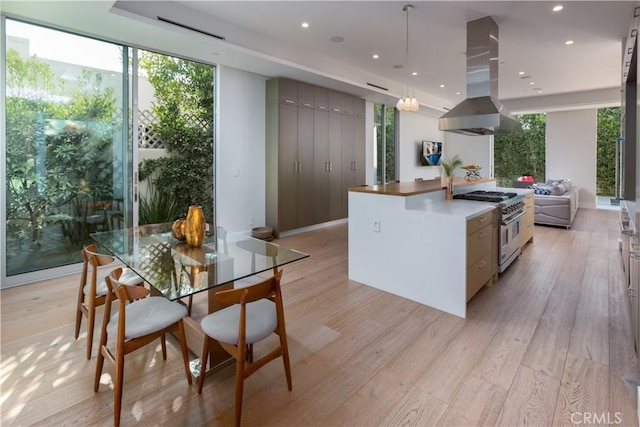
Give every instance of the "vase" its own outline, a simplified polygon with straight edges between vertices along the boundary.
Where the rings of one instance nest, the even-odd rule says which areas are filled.
[[[453,184],[454,177],[447,177],[446,184],[446,200],[453,200],[453,196],[454,182]]]
[[[184,227],[184,235],[185,235],[187,244],[191,247],[200,247],[204,241],[206,223],[201,206],[190,206],[189,208]]]
[[[186,239],[185,234],[185,226],[186,220],[183,218],[175,221],[172,225],[172,229],[171,229],[173,237],[178,240],[180,241],[184,241]]]

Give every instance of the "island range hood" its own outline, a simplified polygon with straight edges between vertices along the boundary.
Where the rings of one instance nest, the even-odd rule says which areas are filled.
[[[497,99],[498,89],[498,43],[498,27],[492,17],[489,16],[467,22],[467,67],[466,71],[467,83],[467,98],[445,114],[439,120],[439,130],[468,135],[485,135],[517,133],[521,131],[521,125]]]

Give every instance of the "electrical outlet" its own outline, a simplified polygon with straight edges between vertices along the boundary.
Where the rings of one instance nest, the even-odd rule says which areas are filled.
[[[379,233],[381,230],[381,221],[379,220],[375,220],[373,224],[373,231]]]

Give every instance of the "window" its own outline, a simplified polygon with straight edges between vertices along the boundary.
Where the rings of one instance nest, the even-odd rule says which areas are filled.
[[[382,104],[374,104],[374,145],[373,149],[374,155],[374,184],[382,184],[388,182],[392,182],[397,179],[396,170],[396,134],[397,110],[393,107],[386,106]]]
[[[172,221],[185,214],[189,205],[202,205],[209,223],[214,223],[213,198],[214,73],[215,67],[16,21],[5,18],[3,43],[5,76],[3,133],[0,137],[0,149],[4,155],[3,176],[4,206],[0,206],[4,227],[0,232],[2,244],[2,278],[11,277],[4,285],[27,280],[14,277],[80,262],[80,249],[91,240],[91,232],[129,227],[141,223]],[[138,111],[132,111],[130,105],[138,105]],[[138,186],[138,176],[145,179]],[[138,157],[142,162],[138,173]],[[137,199],[140,195],[140,216]]]
[[[538,114],[527,114],[516,116],[522,125],[522,132],[517,134],[501,135],[494,136],[494,173],[498,186],[511,187],[514,180],[523,175],[531,175],[537,180],[545,180],[545,151],[546,129],[546,114],[540,113]]]

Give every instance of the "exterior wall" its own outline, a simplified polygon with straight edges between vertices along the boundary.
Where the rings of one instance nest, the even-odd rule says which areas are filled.
[[[575,185],[581,188],[579,196],[580,207],[595,208],[596,204],[596,153],[597,131],[597,109],[578,110],[548,113],[546,131],[546,179],[556,179],[567,178],[572,180]]]

